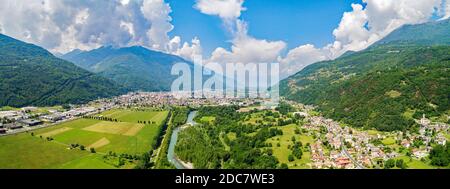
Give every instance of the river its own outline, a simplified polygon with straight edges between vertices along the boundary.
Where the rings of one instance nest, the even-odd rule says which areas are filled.
[[[178,159],[176,157],[174,153],[176,142],[177,142],[178,134],[183,128],[181,128],[185,126],[181,126],[174,129],[172,133],[167,156],[169,162],[170,162],[178,169],[187,169],[187,167]],[[186,125],[195,126],[197,123],[193,120],[197,113],[197,111],[191,111],[188,116],[186,123]]]

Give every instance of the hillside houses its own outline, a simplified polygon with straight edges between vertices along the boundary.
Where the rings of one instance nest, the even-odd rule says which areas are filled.
[[[401,142],[401,146],[402,146],[406,148],[412,147],[411,146],[411,142],[409,140],[405,139],[404,138]]]
[[[415,158],[420,159],[425,158],[427,155],[428,157],[429,151],[425,149],[413,149],[412,153]]]
[[[341,157],[336,158],[334,162],[335,162],[336,167],[340,168],[344,168],[349,169],[354,167],[350,165],[353,163],[351,161],[348,157],[345,157],[341,156]]]
[[[447,138],[441,133],[439,133],[436,138],[435,141],[437,144],[442,145],[446,145],[447,143]]]
[[[424,116],[420,119],[416,121],[420,126],[417,132],[409,131],[403,132],[399,131],[395,132],[371,132],[350,127],[344,126],[337,122],[320,116],[309,116],[304,120],[308,121],[300,127],[309,131],[309,136],[313,136],[317,139],[316,143],[311,144],[311,160],[314,162],[310,165],[314,168],[325,168],[329,167],[338,168],[374,168],[384,166],[379,163],[391,159],[395,159],[402,156],[410,156],[416,159],[422,159],[427,157],[435,144],[442,145],[448,145],[447,142],[449,134],[449,128],[448,124],[439,122],[434,122]]]
[[[304,117],[305,118],[309,116],[309,114],[305,112],[295,112],[294,111],[293,116],[297,116]]]
[[[420,120],[416,120],[417,123],[421,125],[420,131],[420,134],[424,133],[424,130],[429,129],[429,130],[433,130],[436,132],[441,132],[439,131],[448,132],[449,126],[448,124],[444,123],[437,122],[433,122],[425,117],[425,113],[422,118]]]

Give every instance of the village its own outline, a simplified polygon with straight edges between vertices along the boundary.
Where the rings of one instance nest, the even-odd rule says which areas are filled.
[[[314,107],[288,101],[299,111],[294,113],[304,118],[305,124],[299,126],[316,141],[310,144],[311,162],[310,167],[317,169],[331,168],[354,169],[381,168],[386,160],[402,157],[407,157],[422,161],[428,156],[432,148],[431,144],[445,145],[449,135],[449,124],[433,122],[424,115],[421,119],[416,121],[420,128],[417,132],[403,132],[399,131],[391,132],[383,132],[353,128],[333,120],[323,117],[316,113],[312,114]],[[64,122],[79,118],[83,116],[97,114],[115,108],[148,107],[165,109],[175,106],[184,106],[195,107],[215,105],[237,105],[241,107],[240,111],[245,112],[256,106],[265,103],[264,99],[238,98],[198,98],[186,97],[180,98],[169,92],[134,92],[109,99],[99,99],[83,105],[71,105],[67,108],[48,108],[30,107],[0,111],[0,136],[30,131],[35,129],[52,126]]]
[[[422,119],[415,121],[420,125],[420,129],[418,133],[395,131],[397,132],[384,132],[361,130],[353,128],[332,120],[319,116],[311,116],[305,112],[297,112],[293,113],[304,116],[307,123],[301,127],[307,130],[310,135],[317,139],[314,143],[310,145],[312,163],[311,167],[316,169],[331,168],[354,169],[381,168],[387,160],[399,158],[405,156],[420,161],[424,161],[429,154],[432,148],[431,143],[445,145],[448,139],[449,125],[444,123],[432,122],[423,115]]]
[[[247,106],[252,105],[256,103],[263,103],[267,100],[260,98],[228,98],[218,94],[211,92],[203,92],[203,95],[199,97],[193,96],[196,94],[188,93],[183,93],[161,92],[133,92],[113,99],[114,102],[119,105],[124,107],[129,106],[157,107],[161,108],[165,108],[173,106],[188,106],[196,108],[196,107],[212,105],[220,105],[218,106],[230,105]]]
[[[64,122],[79,118],[83,116],[92,115],[96,114],[115,108],[144,107],[167,109],[174,106],[181,106],[198,107],[208,105],[232,105],[247,106],[263,101],[260,99],[254,99],[246,98],[242,99],[238,98],[194,98],[191,96],[182,96],[169,92],[131,92],[131,93],[108,99],[100,99],[81,105],[70,105],[66,108],[58,107],[34,107],[10,108],[10,110],[0,111],[0,136],[29,131],[40,128],[52,126]]]

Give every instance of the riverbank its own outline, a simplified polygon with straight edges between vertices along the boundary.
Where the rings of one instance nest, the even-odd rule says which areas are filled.
[[[183,161],[177,157],[175,156],[174,158],[182,165],[184,169],[194,169],[194,165],[192,163]]]
[[[194,169],[194,168],[193,164],[189,162],[185,162],[176,157],[175,152],[175,147],[178,137],[178,133],[184,129],[189,128],[187,127],[195,126],[197,123],[193,120],[195,117],[197,113],[197,111],[191,111],[189,114],[185,125],[175,128],[173,132],[172,133],[168,151],[167,155],[168,161],[174,165],[177,169]]]

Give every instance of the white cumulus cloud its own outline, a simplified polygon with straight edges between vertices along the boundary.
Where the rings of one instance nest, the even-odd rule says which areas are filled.
[[[248,27],[246,22],[240,19],[241,12],[247,10],[243,6],[244,0],[197,0],[195,7],[201,12],[208,15],[219,16],[233,37],[231,41],[232,45],[230,50],[220,47],[216,48],[212,53],[210,58],[205,62],[228,63],[257,63],[266,62],[264,63],[276,62],[282,50],[286,48],[286,43],[282,41],[270,41],[263,39],[257,39],[249,35],[248,34]]]
[[[120,47],[136,45],[140,45],[152,49],[169,53],[175,53],[180,49],[172,49],[168,47],[171,40],[168,34],[174,27],[171,23],[172,19],[170,16],[171,10],[170,6],[162,0],[119,0],[97,1],[82,0],[78,1],[64,0],[23,0],[19,1],[13,0],[3,0],[0,9],[0,24],[2,28],[1,32],[7,35],[32,43],[39,45],[54,52],[67,52],[74,49],[78,49],[87,50],[101,46],[108,45]]]
[[[440,6],[442,0],[363,0],[366,5],[364,9],[362,5],[352,3],[353,11],[345,13],[337,29],[335,29],[333,33],[337,41],[341,44],[340,49],[334,49],[337,54],[331,58],[338,56],[346,51],[358,51],[366,48],[400,27],[407,24],[419,24],[429,21],[433,15]]]
[[[170,51],[173,54],[177,55],[187,60],[193,60],[195,56],[201,56],[202,54],[202,49],[200,40],[197,38],[192,39],[191,44],[185,42],[181,45],[181,39],[179,36],[175,36],[170,42],[169,45]]]
[[[235,19],[240,17],[242,11],[247,10],[245,9],[247,8],[243,7],[244,0],[197,0],[195,7],[203,13],[205,14],[218,16],[223,19]]]
[[[352,11],[344,13],[338,26],[333,32],[336,41],[321,48],[317,48],[310,45],[298,47],[290,51],[286,57],[281,59],[282,67],[289,67],[283,69],[282,75],[286,76],[295,73],[296,68],[302,68],[309,64],[322,60],[334,59],[348,51],[359,51],[364,49],[386,36],[393,31],[406,24],[417,24],[429,21],[437,10],[448,12],[449,8],[442,9],[442,3],[448,5],[449,0],[362,0],[367,5],[356,4],[352,4]],[[312,53],[301,53],[304,51],[314,52]],[[295,56],[300,53],[302,56]]]
[[[171,37],[167,34],[173,30],[170,5],[162,0],[117,0],[99,1],[81,0],[77,1],[67,0],[3,0],[0,9],[0,32],[25,41],[39,45],[54,52],[67,52],[74,49],[87,50],[101,46],[108,45],[121,47],[135,45],[140,45],[153,49],[177,55],[189,60],[195,55],[203,54],[200,40],[196,37],[190,41],[184,41],[178,36]],[[384,37],[394,30],[406,24],[417,24],[427,22],[436,14],[443,19],[450,18],[450,0],[363,0],[363,4],[352,4],[352,10],[343,14],[341,19],[333,33],[335,40],[331,43],[320,48],[309,44],[299,46],[288,51],[286,55],[283,55],[287,46],[285,41],[270,41],[266,39],[258,39],[248,34],[247,23],[241,19],[241,13],[247,9],[244,5],[244,0],[196,0],[194,8],[205,14],[220,17],[232,36],[230,49],[217,47],[206,61],[222,62],[281,62],[282,75],[288,75],[296,72],[308,65],[317,61],[333,59],[338,57],[347,51],[357,51],[362,50]],[[292,19],[293,24],[299,21]]]
[[[262,39],[257,39],[252,37],[247,34],[247,26],[244,21],[236,20],[237,30],[235,33],[234,39],[232,41],[231,52],[225,49],[220,47],[215,50],[210,57],[209,62],[226,63],[269,63],[276,62],[278,57],[283,49],[286,47],[286,43],[282,41],[269,41]]]
[[[167,33],[173,30],[174,26],[170,23],[172,19],[169,15],[172,10],[169,5],[162,0],[144,0],[141,7],[141,11],[144,17],[149,21],[151,25],[150,29],[146,32],[147,36],[150,41],[151,47],[154,49],[167,50],[166,46],[170,40]]]
[[[294,74],[305,67],[310,64],[328,59],[328,57],[323,51],[323,50],[317,48],[313,45],[309,44],[307,44],[295,48],[289,51],[286,57],[284,58],[280,58],[279,62],[282,66],[281,69],[282,77],[286,77],[290,75]]]

